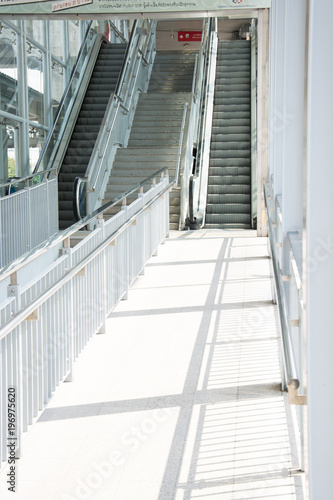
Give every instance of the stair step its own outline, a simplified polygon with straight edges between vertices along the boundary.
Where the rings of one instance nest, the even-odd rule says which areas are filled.
[[[237,224],[230,223],[222,224],[216,224],[212,223],[208,224],[206,223],[204,227],[206,228],[204,229],[219,230],[243,230],[250,229],[252,228],[250,224],[241,224],[243,223]]]
[[[214,121],[216,122],[213,121],[212,132],[213,135],[217,134],[221,135],[226,135],[235,137],[237,135],[247,136],[250,134],[251,130],[250,124],[246,125],[227,125],[225,124],[229,122],[222,121],[221,122],[220,126],[218,120]]]
[[[250,184],[251,180],[251,176],[249,175],[237,175],[239,176],[235,177],[232,175],[218,176],[210,175],[209,178],[209,186],[211,186],[218,185],[216,186],[229,185]]]
[[[235,203],[224,203],[212,204],[208,203],[206,209],[206,218],[207,214],[211,215],[230,214],[251,215],[251,204]]]
[[[215,153],[217,154],[217,157],[228,157],[228,153],[230,153],[230,157],[237,157],[239,152],[239,157],[247,157],[250,153],[250,145],[249,141],[239,142],[232,142],[224,143],[220,141],[216,142],[211,142],[211,151],[213,158]]]
[[[243,133],[234,133],[228,132],[230,133],[217,133],[213,135],[212,140],[215,142],[223,142],[223,143],[227,142],[228,144],[235,143],[246,143],[246,148],[249,147],[249,143],[251,139],[251,136],[248,132],[247,134]],[[225,145],[222,146],[225,147]]]
[[[250,204],[251,202],[251,195],[249,194],[245,194],[239,193],[241,194],[233,193],[227,193],[225,194],[208,194],[207,197],[207,203],[211,205],[234,203],[246,204]]]
[[[241,167],[237,166],[215,167],[210,166],[209,171],[209,176],[214,176],[212,177],[219,176],[221,177],[226,176],[232,176],[237,177],[240,175],[246,175],[250,176],[251,174],[251,167],[249,166],[245,166]]]
[[[209,161],[210,168],[221,167],[250,167],[251,165],[251,159],[250,157],[247,157],[243,158],[210,158],[210,163]]]
[[[251,215],[249,214],[234,214],[230,213],[232,214],[206,214],[206,224],[246,224],[251,225]]]
[[[228,194],[232,195],[237,194],[250,194],[251,192],[251,188],[249,184],[234,184],[230,185],[209,185],[208,188],[208,195],[221,195]]]

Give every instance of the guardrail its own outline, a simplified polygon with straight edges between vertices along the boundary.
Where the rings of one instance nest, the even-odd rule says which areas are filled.
[[[303,394],[302,372],[303,368],[303,350],[302,311],[303,307],[302,294],[301,240],[299,233],[295,232],[289,232],[284,242],[282,235],[282,216],[280,196],[273,197],[267,182],[264,187],[264,192],[273,271],[274,271],[276,299],[278,306],[282,336],[284,379],[284,388],[288,389],[289,400],[291,404],[301,405],[306,404],[306,398]],[[288,274],[282,274],[282,263],[283,255],[288,255]]]
[[[117,200],[102,207],[72,227],[58,234],[50,243],[41,247],[32,254],[10,266],[0,274],[0,283],[9,296],[0,305],[1,326],[0,335],[0,348],[2,368],[2,383],[0,387],[0,407],[5,410],[8,388],[15,387],[17,399],[17,457],[21,452],[21,437],[47,404],[57,385],[64,380],[70,381],[73,376],[74,362],[90,338],[97,332],[104,333],[107,316],[121,299],[125,298],[131,284],[142,271],[146,263],[169,232],[169,193],[170,185],[166,169],[162,169],[145,181],[153,183],[147,191],[143,192],[143,183],[135,187],[140,191],[136,200],[126,207],[126,197],[135,190],[130,190]],[[8,458],[7,441],[8,417],[6,411],[0,411],[0,464]],[[122,209],[108,220],[103,218],[107,209],[117,203],[123,203]],[[94,220],[97,226],[90,232],[78,231]],[[45,254],[50,260],[45,268]]]
[[[34,174],[20,179],[15,179],[0,186],[9,189],[9,195],[0,198],[0,231],[1,235],[0,244],[0,268],[4,267],[22,255],[38,246],[41,242],[46,240],[58,232],[58,198],[57,175],[53,168],[41,173]],[[48,175],[53,171],[54,177],[48,179]],[[15,186],[20,188],[17,192],[13,191]]]

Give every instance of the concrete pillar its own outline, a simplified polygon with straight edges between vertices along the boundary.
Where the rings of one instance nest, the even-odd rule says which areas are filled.
[[[282,168],[283,156],[284,108],[284,77],[285,55],[285,46],[284,42],[285,32],[285,16],[286,0],[280,0],[272,3],[272,38],[271,42],[272,46],[272,72],[271,76],[273,84],[271,98],[270,121],[270,136],[271,140],[270,147],[272,151],[270,170],[274,177],[274,196],[281,194],[282,188]]]
[[[304,317],[306,329],[307,345],[308,445],[308,480],[310,500],[331,500],[333,493],[333,348],[333,223],[333,176],[332,153],[333,123],[333,93],[331,87],[333,79],[333,67],[331,63],[333,48],[333,40],[331,30],[333,14],[333,2],[325,0],[308,0],[308,30],[306,34],[308,41],[307,59],[308,63],[306,89],[306,122],[307,140],[304,161],[304,185],[305,191],[304,210],[303,279],[305,313]]]

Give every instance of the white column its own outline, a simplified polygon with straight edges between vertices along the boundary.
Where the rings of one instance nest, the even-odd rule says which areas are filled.
[[[282,172],[283,150],[283,142],[284,120],[283,116],[284,106],[284,76],[285,54],[284,40],[285,34],[285,8],[286,0],[272,1],[273,33],[274,39],[272,40],[273,46],[273,57],[272,61],[273,69],[272,76],[274,81],[272,90],[273,92],[271,101],[270,118],[270,128],[272,153],[271,162],[271,171],[274,177],[274,196],[281,194],[282,186]]]
[[[304,83],[305,59],[306,3],[302,0],[286,0],[285,19],[285,49],[283,95],[283,132],[282,163],[282,205],[283,227],[283,274],[289,274],[289,247],[285,244],[288,231],[302,231],[303,219],[303,186],[302,182],[303,162],[304,108]]]
[[[331,500],[333,493],[333,315],[333,166],[332,155],[333,133],[333,94],[332,90],[333,74],[332,54],[333,50],[332,25],[333,11],[333,2],[325,0],[308,0],[309,10],[308,36],[307,111],[307,139],[305,159],[304,248],[303,262],[304,268],[303,274],[307,341],[308,367],[307,379],[308,409],[308,466],[309,496],[310,500]]]
[[[265,214],[265,209],[263,197],[263,182],[268,176],[268,135],[269,131],[268,126],[268,80],[269,58],[268,52],[269,36],[269,9],[260,9],[259,12],[257,34],[258,32],[258,42],[257,46],[258,54],[257,83],[258,90],[257,103],[257,188],[258,195],[257,198],[258,202],[257,211],[257,236],[267,236],[267,226]]]

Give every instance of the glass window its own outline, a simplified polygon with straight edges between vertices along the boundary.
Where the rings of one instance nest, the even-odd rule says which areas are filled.
[[[52,55],[56,56],[58,59],[63,60],[64,52],[64,48],[63,43],[64,45],[63,34],[63,21],[52,20],[49,24],[50,28],[50,37],[51,51]]]
[[[80,49],[81,40],[80,37],[80,27],[78,23],[77,22],[69,21],[69,43],[70,61],[71,67],[73,67],[78,53]]]
[[[17,67],[17,53],[16,34],[12,31],[8,29],[3,29],[0,35],[0,109],[7,112],[17,115],[18,113],[18,84],[17,80],[18,76]]]
[[[54,111],[53,115],[57,109],[59,103],[63,94],[64,88],[64,83],[63,68],[57,61],[53,60],[52,61],[52,106]]]
[[[36,165],[44,143],[45,137],[45,132],[39,128],[30,126],[29,129],[29,160],[31,172],[34,170]]]
[[[28,86],[29,117],[29,120],[43,124],[44,122],[44,116],[43,109],[44,105],[43,100],[44,87],[43,64],[43,53],[36,47],[27,42],[28,49],[27,50],[27,64]]]
[[[44,21],[32,20],[26,20],[25,23],[25,29],[26,35],[36,41],[42,45],[44,44]]]

